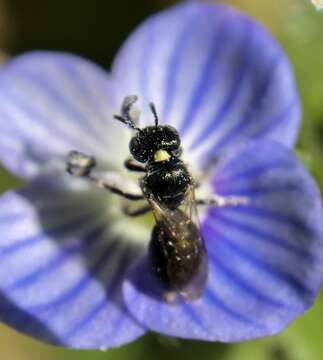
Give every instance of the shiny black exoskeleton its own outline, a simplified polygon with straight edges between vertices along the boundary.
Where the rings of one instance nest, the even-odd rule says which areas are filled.
[[[179,150],[180,146],[180,138],[178,133],[176,129],[168,125],[164,126],[160,125],[154,126],[149,126],[139,130],[131,140],[129,145],[129,149],[133,157],[139,162],[144,163],[152,161],[157,150],[164,150],[170,152],[175,152]]]
[[[185,197],[188,187],[191,183],[191,177],[184,163],[176,156],[180,149],[180,138],[177,130],[170,126],[161,126],[149,126],[137,132],[135,136],[131,139],[129,147],[132,155],[138,162],[146,163],[146,175],[141,182],[141,186],[144,194],[152,194],[160,202],[169,208],[177,208],[182,202]]]
[[[132,170],[145,171],[145,176],[139,181],[143,193],[147,199],[156,220],[156,224],[153,229],[149,249],[149,256],[152,269],[158,279],[164,283],[169,290],[173,290],[190,299],[195,299],[200,297],[205,286],[207,275],[205,248],[197,224],[192,219],[193,208],[192,197],[194,189],[193,182],[186,166],[179,157],[181,152],[181,143],[179,135],[175,128],[165,125],[158,125],[158,118],[154,107],[151,103],[151,109],[155,117],[155,126],[148,126],[140,129],[130,115],[133,98],[127,97],[122,108],[122,116],[116,116],[117,119],[128,125],[136,131],[129,144],[130,153],[136,161],[145,165],[141,167],[134,165],[128,168]]]
[[[168,161],[156,162],[152,162],[147,165],[147,174],[144,178],[142,184],[148,188],[158,200],[169,208],[173,209],[179,207],[186,195],[188,186],[191,182],[191,179],[186,167],[181,160],[174,156],[171,156]]]

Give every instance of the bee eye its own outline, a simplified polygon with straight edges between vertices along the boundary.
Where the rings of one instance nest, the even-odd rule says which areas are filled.
[[[149,161],[157,150],[175,151],[179,149],[180,145],[180,138],[177,130],[172,127],[167,125],[168,126],[150,126],[143,129],[134,136],[131,140],[129,146],[130,151],[133,157],[138,161],[142,163]]]
[[[131,139],[129,146],[130,152],[135,160],[140,161],[138,162],[144,163],[148,161],[150,156],[151,156],[152,151],[148,149],[147,148],[144,143],[143,139],[139,138],[141,137],[137,135]]]
[[[162,129],[163,131],[161,144],[160,144],[162,149],[172,151],[177,150],[180,146],[180,137],[176,129],[170,126],[164,126]]]

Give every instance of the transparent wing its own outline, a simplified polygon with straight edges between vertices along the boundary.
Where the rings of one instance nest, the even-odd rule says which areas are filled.
[[[185,298],[189,300],[194,300],[200,298],[203,292],[207,279],[207,254],[201,234],[195,200],[194,189],[192,185],[188,190],[184,202],[180,208],[172,210],[162,205],[152,196],[148,199],[158,227],[159,227],[159,241],[163,249],[163,253],[167,254],[167,273],[170,285],[174,289]]]
[[[198,230],[199,237],[195,240],[198,242],[201,253],[201,261],[195,275],[192,279],[190,283],[188,283],[184,290],[187,298],[194,299],[201,297],[205,287],[207,281],[208,273],[208,259],[205,245],[204,240],[202,236],[200,222],[198,214],[195,193],[195,189],[194,185],[190,185],[186,195],[185,200],[183,204],[183,210],[187,217],[188,217]]]

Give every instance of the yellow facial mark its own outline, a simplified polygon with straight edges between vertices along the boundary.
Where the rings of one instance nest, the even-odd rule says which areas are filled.
[[[154,160],[155,162],[168,161],[171,155],[165,150],[157,150],[154,155]]]

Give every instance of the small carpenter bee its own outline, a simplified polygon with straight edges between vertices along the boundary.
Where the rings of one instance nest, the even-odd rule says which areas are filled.
[[[140,181],[140,187],[150,206],[157,224],[153,227],[149,248],[149,256],[152,269],[159,280],[163,282],[170,291],[174,290],[183,296],[191,300],[201,297],[207,278],[207,261],[205,247],[198,227],[197,216],[193,219],[193,215],[197,215],[194,197],[194,185],[193,180],[185,164],[180,160],[181,146],[180,137],[176,129],[167,125],[159,125],[157,113],[154,104],[149,104],[155,119],[155,125],[146,127],[142,129],[136,127],[135,123],[131,121],[131,117],[127,115],[127,111],[123,111],[123,116],[116,116],[117,119],[129,125],[137,131],[132,138],[129,145],[131,155],[138,162],[144,164],[145,175]]]
[[[125,161],[126,168],[131,171],[137,171],[146,173],[140,180],[141,194],[134,194],[124,191],[120,187],[97,178],[90,173],[96,164],[94,158],[75,151],[70,152],[67,164],[67,171],[74,176],[86,177],[98,186],[131,200],[139,200],[146,199],[149,205],[132,212],[124,210],[130,216],[140,215],[151,210],[154,216],[156,223],[153,229],[149,246],[149,257],[152,270],[155,275],[165,286],[168,294],[179,294],[190,301],[201,297],[207,280],[207,258],[206,251],[199,227],[196,207],[197,203],[202,204],[223,206],[228,204],[235,205],[243,203],[244,199],[213,197],[212,199],[195,201],[195,184],[186,166],[180,158],[181,152],[181,144],[180,137],[176,129],[168,125],[160,125],[155,107],[151,102],[150,107],[155,119],[155,125],[141,128],[137,125],[139,113],[133,104],[137,101],[137,96],[126,96],[121,108],[121,114],[113,117],[131,128],[136,132],[129,142],[129,149],[132,157]]]

